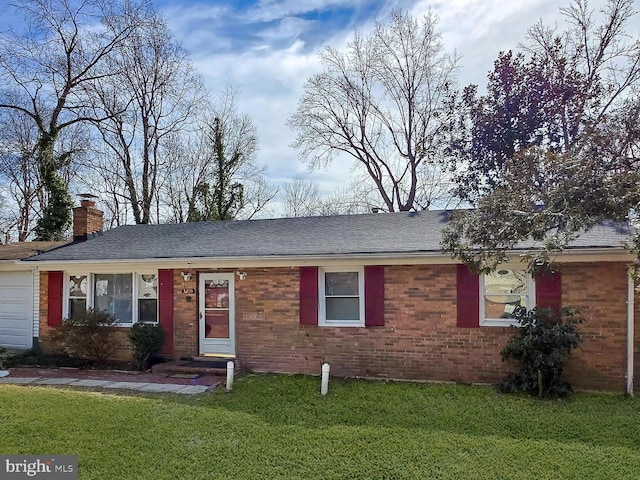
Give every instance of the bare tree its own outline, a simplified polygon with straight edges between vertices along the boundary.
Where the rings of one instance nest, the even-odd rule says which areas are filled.
[[[38,211],[42,187],[36,162],[37,134],[33,125],[25,114],[18,112],[11,115],[0,111],[0,183],[4,188],[2,215],[2,233],[7,241],[13,237],[18,241],[25,241],[31,232]]]
[[[455,194],[456,183],[451,171],[429,163],[423,163],[417,171],[418,179],[418,184],[423,187],[417,191],[414,204],[415,210],[442,209],[457,209],[465,204]]]
[[[130,209],[135,223],[149,223],[159,220],[159,192],[169,168],[164,150],[167,136],[188,128],[196,107],[202,103],[203,91],[200,77],[194,70],[186,53],[172,36],[163,18],[156,14],[149,18],[145,25],[131,34],[124,42],[117,58],[112,59],[119,73],[107,80],[102,80],[93,85],[99,108],[108,113],[108,119],[96,123],[106,149],[98,154],[94,165],[105,180],[110,191],[109,197],[115,204],[112,209],[117,218],[123,215],[123,207]],[[112,186],[114,175],[118,182]]]
[[[132,1],[116,2],[109,0],[25,0],[16,7],[27,22],[26,31],[18,33],[8,32],[0,36],[0,108],[25,115],[34,123],[38,133],[36,156],[39,173],[46,192],[46,206],[37,227],[37,236],[42,239],[61,239],[70,223],[70,210],[71,202],[67,187],[58,173],[68,164],[75,152],[61,150],[58,140],[61,132],[76,124],[89,121],[98,121],[107,116],[103,113],[97,117],[86,95],[86,87],[97,80],[103,80],[115,73],[108,61],[113,53],[144,21],[144,4],[137,4]]]
[[[377,191],[372,191],[368,184],[353,182],[347,187],[338,186],[330,194],[321,200],[318,210],[318,215],[325,216],[376,213],[379,211],[385,211],[379,205]]]
[[[375,212],[380,209],[377,190],[372,190],[367,182],[355,179],[346,187],[338,186],[329,194],[323,197],[317,184],[312,181],[296,177],[291,181],[283,184],[280,203],[282,216],[288,217],[328,216],[335,215],[349,215]]]
[[[305,217],[318,215],[319,211],[319,207],[322,201],[318,185],[312,181],[297,177],[291,181],[283,184],[281,190],[281,214],[285,217]]]
[[[174,136],[172,148],[168,151],[170,163],[173,167],[170,178],[165,185],[169,211],[169,221],[175,222],[251,218],[263,209],[278,192],[266,179],[265,167],[256,163],[258,146],[255,126],[250,118],[237,112],[237,91],[228,86],[223,92],[216,104],[203,114],[201,122],[194,135]]]
[[[456,55],[447,55],[436,30],[437,17],[431,13],[420,22],[397,10],[392,13],[388,24],[377,23],[372,33],[365,37],[357,34],[348,46],[346,54],[328,46],[320,55],[324,70],[307,81],[296,111],[288,122],[299,133],[293,146],[300,150],[301,158],[315,168],[346,154],[351,156],[374,184],[387,211],[415,209],[418,197],[424,204],[426,192],[420,170],[424,164],[438,165],[447,128],[448,108],[458,62]]]
[[[0,183],[3,187],[5,202],[2,214],[4,235],[22,242],[30,238],[37,220],[41,218],[43,207],[46,203],[46,194],[37,163],[38,131],[36,126],[28,115],[17,111],[0,110]],[[58,145],[62,150],[80,152],[87,143],[86,132],[77,123],[61,132],[58,139]],[[70,184],[81,168],[79,161],[83,156],[79,153],[58,172],[65,185]]]
[[[96,145],[90,155],[87,166],[84,170],[82,175],[76,178],[77,187],[79,191],[92,192],[101,199],[101,207],[103,211],[103,220],[104,228],[108,229],[127,224],[132,222],[128,196],[120,175],[119,160],[115,155],[102,145],[102,150],[96,153],[98,145]]]

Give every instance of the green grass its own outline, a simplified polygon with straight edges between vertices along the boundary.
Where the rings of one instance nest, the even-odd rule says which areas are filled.
[[[637,479],[640,474],[640,401],[615,395],[578,394],[568,401],[537,401],[526,397],[501,395],[485,387],[332,380],[328,397],[319,396],[319,378],[251,375],[236,380],[234,391],[191,396],[165,395],[131,396],[52,388],[0,386],[0,452],[7,454],[78,454],[80,479],[297,479],[427,479]]]

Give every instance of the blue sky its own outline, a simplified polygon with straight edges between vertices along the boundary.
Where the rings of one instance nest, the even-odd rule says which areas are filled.
[[[298,160],[296,151],[288,147],[295,136],[286,124],[287,119],[294,110],[305,80],[319,69],[316,53],[325,46],[344,47],[356,31],[367,33],[376,18],[384,18],[395,7],[400,7],[419,17],[432,9],[440,18],[440,29],[448,51],[457,50],[462,56],[459,84],[483,83],[500,49],[514,48],[524,39],[527,27],[542,17],[551,24],[559,18],[557,0],[504,1],[500,0],[402,0],[391,2],[383,0],[262,0],[255,1],[197,0],[156,0],[165,13],[172,31],[190,53],[197,68],[203,73],[206,83],[215,93],[229,82],[240,89],[240,109],[252,117],[258,129],[260,144],[259,161],[267,165],[270,177],[276,184],[298,176],[314,179],[324,193],[330,193],[339,185],[346,186],[350,172],[349,164],[335,162],[329,169],[311,172]]]
[[[519,42],[524,42],[527,28],[542,18],[547,25],[563,22],[557,7],[568,4],[568,0],[385,0],[152,0],[162,9],[175,36],[188,51],[212,92],[219,92],[229,83],[240,90],[239,107],[241,112],[251,116],[258,129],[260,149],[258,161],[266,165],[272,182],[280,183],[299,176],[315,180],[323,193],[329,194],[339,185],[345,186],[349,183],[350,163],[336,162],[326,170],[309,172],[290,145],[295,135],[286,124],[302,92],[304,81],[319,70],[317,52],[326,45],[343,48],[357,30],[363,34],[370,30],[376,18],[384,19],[393,8],[400,7],[419,17],[432,10],[440,17],[439,27],[447,50],[462,54],[459,87],[470,83],[483,84],[500,50],[516,49]],[[590,6],[596,10],[604,4],[604,0],[591,0]],[[640,18],[634,20],[635,31],[628,32],[637,35],[640,31]],[[12,21],[6,14],[0,21],[2,28]],[[0,0],[0,6],[5,5],[9,0]]]

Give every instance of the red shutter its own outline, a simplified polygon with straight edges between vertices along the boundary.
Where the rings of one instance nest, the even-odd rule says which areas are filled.
[[[62,313],[63,291],[63,272],[59,271],[50,271],[48,274],[48,303],[47,326],[56,327],[62,325]]]
[[[536,306],[543,308],[551,308],[557,311],[560,311],[562,305],[561,296],[561,275],[559,271],[554,273],[544,273],[536,278]]]
[[[173,269],[160,269],[158,272],[158,312],[159,326],[163,329],[165,336],[165,341],[161,353],[169,355],[173,354],[173,301],[174,297],[173,280]]]
[[[457,265],[457,327],[472,328],[479,327],[480,289],[480,279],[479,275],[473,272],[465,265]]]
[[[384,326],[384,266],[364,266],[364,273],[365,317],[365,326],[369,327],[378,326]]]
[[[299,271],[300,277],[299,293],[300,325],[318,325],[318,267],[300,267]]]

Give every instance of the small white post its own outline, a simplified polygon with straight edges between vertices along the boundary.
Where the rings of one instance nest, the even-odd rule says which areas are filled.
[[[227,364],[226,391],[230,391],[232,390],[234,375],[234,362],[232,361],[228,361]]]
[[[322,365],[321,387],[321,395],[325,396],[328,392],[330,366],[327,362]]]

